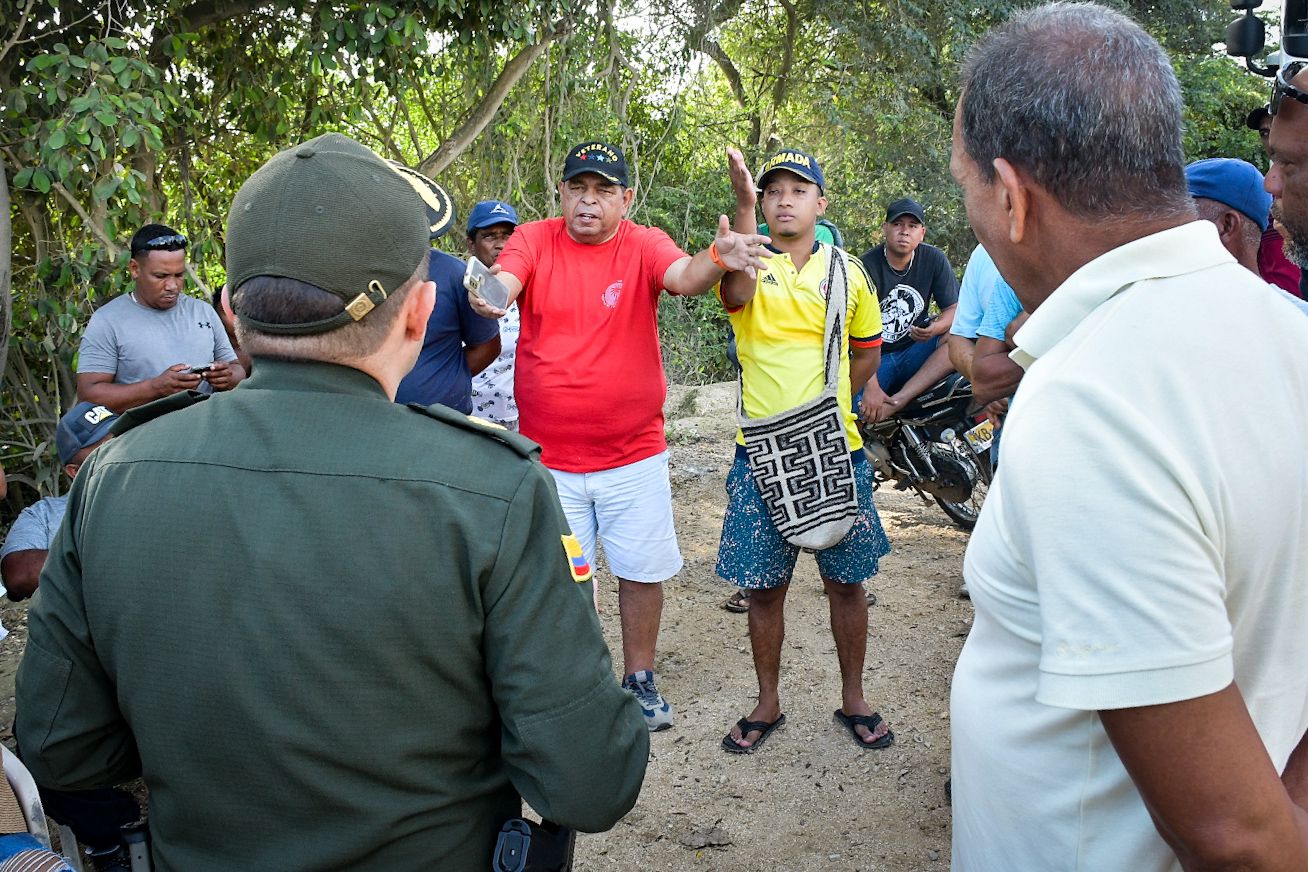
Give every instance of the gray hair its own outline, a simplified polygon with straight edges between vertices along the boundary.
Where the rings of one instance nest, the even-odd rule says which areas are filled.
[[[1182,143],[1182,98],[1179,84],[1162,47],[1127,16],[1093,3],[1057,2],[1019,13],[983,37],[968,54],[962,73],[962,139],[986,184],[994,181],[993,159],[1002,158],[1029,173],[1071,213],[1083,218],[1138,216],[1162,217],[1190,210]]]
[[[251,355],[296,360],[317,360],[347,364],[367,357],[380,349],[400,313],[411,290],[426,279],[429,252],[408,280],[362,319],[321,333],[305,335],[266,334],[237,317],[236,332],[241,347]],[[232,308],[250,317],[271,323],[305,323],[331,317],[342,312],[343,304],[339,296],[310,284],[291,278],[261,275],[248,278],[231,295]]]

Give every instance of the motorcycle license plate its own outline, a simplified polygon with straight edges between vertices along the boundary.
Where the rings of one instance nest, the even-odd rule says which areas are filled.
[[[987,450],[993,441],[994,435],[994,426],[989,420],[985,420],[964,433],[965,439],[975,451],[980,452]]]

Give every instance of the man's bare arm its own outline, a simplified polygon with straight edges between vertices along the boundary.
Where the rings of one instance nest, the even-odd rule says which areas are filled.
[[[1233,684],[1214,694],[1170,704],[1104,711],[1098,713],[1111,741],[1141,795],[1162,838],[1169,844],[1185,870],[1303,870],[1308,867],[1308,812],[1295,805],[1273,766],[1237,687]]]
[[[120,414],[130,409],[173,394],[198,387],[202,377],[187,372],[188,364],[178,363],[154,378],[132,384],[113,384],[114,375],[110,373],[79,373],[76,377],[77,395],[81,400],[105,406],[114,412]]]
[[[477,375],[493,362],[498,356],[501,350],[501,343],[500,336],[496,335],[487,341],[476,345],[464,346],[464,352],[465,358],[471,375]]]
[[[1004,342],[985,336],[978,336],[972,361],[972,373],[973,395],[978,403],[983,404],[1010,396],[1016,389],[1024,373],[1021,367],[1008,356],[1009,348]]]
[[[747,167],[742,153],[735,149],[728,149],[729,171],[736,199],[735,219],[732,226],[736,232],[744,234],[757,234],[756,210],[757,196],[752,176]],[[739,271],[723,277],[721,287],[722,303],[731,310],[742,307],[752,298],[757,288],[757,279]]]
[[[949,358],[955,369],[971,381],[973,380],[973,363],[975,348],[975,340],[962,336],[950,334],[947,338]]]
[[[11,601],[19,601],[30,597],[37,588],[41,571],[45,563],[48,551],[44,549],[26,549],[9,553],[0,562],[0,574],[3,578],[5,591]]]
[[[881,354],[881,346],[865,347],[851,346],[850,380],[851,384],[851,396],[855,395],[865,386],[875,373],[880,364]],[[855,416],[860,416],[860,409],[854,409]]]
[[[766,268],[765,259],[771,255],[762,247],[768,238],[757,234],[741,234],[731,230],[726,215],[721,215],[714,242],[711,247],[691,257],[684,257],[672,264],[665,273],[663,285],[671,293],[683,296],[691,296],[705,293],[732,272],[742,272],[752,281],[759,270]],[[716,261],[713,256],[715,250],[717,256]]]
[[[1306,734],[1292,753],[1282,775],[1282,780],[1293,801],[1301,808],[1308,809],[1308,734]]]

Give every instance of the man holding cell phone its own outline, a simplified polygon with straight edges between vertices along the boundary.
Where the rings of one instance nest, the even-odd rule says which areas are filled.
[[[76,383],[79,400],[105,406],[117,413],[188,389],[208,393],[233,389],[246,375],[213,308],[184,293],[187,238],[166,225],[150,224],[139,229],[131,240],[131,258],[127,266],[135,284],[132,291],[109,302],[93,314],[80,343]]]
[[[589,141],[574,147],[566,157],[559,189],[563,216],[519,225],[493,267],[522,314],[515,379],[521,433],[542,445],[542,462],[553,474],[564,510],[588,565],[594,564],[597,542],[602,542],[611,571],[619,580],[619,605],[623,635],[624,685],[640,704],[651,732],[672,726],[673,712],[655,684],[654,660],[663,602],[662,582],[676,575],[683,565],[674,530],[662,407],[667,393],[657,331],[657,308],[662,290],[681,296],[708,292],[729,270],[753,271],[763,266],[765,235],[734,233],[723,215],[713,245],[691,257],[664,232],[626,219],[634,197],[623,152],[609,143]],[[489,319],[506,313],[470,291],[473,309]]]

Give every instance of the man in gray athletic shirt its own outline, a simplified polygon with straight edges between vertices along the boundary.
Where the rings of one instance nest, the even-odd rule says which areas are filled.
[[[207,392],[231,390],[247,375],[238,361],[221,322],[212,307],[182,293],[185,280],[187,238],[165,225],[151,224],[141,228],[132,238],[129,271],[135,283],[134,291],[111,301],[93,314],[80,343],[76,382],[77,395],[82,400],[107,407],[117,413],[184,390]]]

